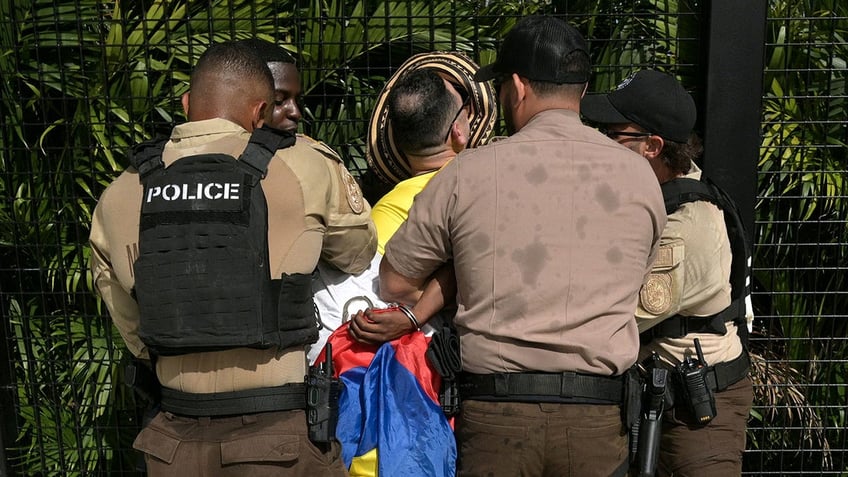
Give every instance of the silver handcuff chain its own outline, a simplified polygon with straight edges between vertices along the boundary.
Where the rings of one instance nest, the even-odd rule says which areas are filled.
[[[358,295],[351,298],[347,300],[343,306],[342,311],[342,323],[349,321],[350,317],[349,313],[349,309],[350,305],[359,301],[364,301],[368,306],[368,308],[374,308],[373,302],[366,296],[362,295]]]

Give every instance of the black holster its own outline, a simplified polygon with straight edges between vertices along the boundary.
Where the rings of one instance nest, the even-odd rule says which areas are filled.
[[[456,415],[460,408],[459,388],[457,382],[457,377],[461,370],[461,362],[459,342],[458,336],[453,328],[449,326],[444,326],[433,334],[425,356],[427,360],[442,378],[442,384],[439,396],[440,404],[445,415],[449,417]]]
[[[655,476],[658,460],[662,428],[662,420],[665,407],[666,394],[669,370],[659,367],[652,367],[648,373],[643,402],[644,406],[639,427],[638,448],[639,475],[645,477]]]
[[[158,404],[161,398],[161,386],[150,361],[134,358],[125,365],[124,374],[124,382],[141,398],[151,406]]]
[[[136,358],[133,358],[124,365],[124,383],[133,390],[134,394],[143,400],[146,404],[141,420],[141,428],[145,427],[149,424],[159,411],[159,404],[161,400],[161,386],[155,373],[154,366],[150,361]],[[135,470],[139,472],[146,472],[146,465],[143,453],[136,454]]]
[[[334,374],[332,356],[332,347],[329,342],[325,347],[325,359],[322,363],[310,367],[305,380],[307,396],[306,405],[308,436],[313,443],[324,444],[332,442],[335,438],[336,426],[338,421],[339,407],[339,399],[342,383]]]

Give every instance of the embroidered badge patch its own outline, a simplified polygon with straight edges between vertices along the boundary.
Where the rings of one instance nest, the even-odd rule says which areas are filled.
[[[343,163],[339,163],[338,165],[346,190],[346,195],[349,206],[354,213],[359,214],[363,212],[364,208],[364,200],[362,192],[355,180]]]
[[[660,315],[668,311],[671,306],[671,276],[667,274],[655,274],[651,273],[640,291],[640,300],[643,308],[650,313]]]

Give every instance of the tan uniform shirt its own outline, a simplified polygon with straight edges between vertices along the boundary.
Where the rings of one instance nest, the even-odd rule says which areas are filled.
[[[539,371],[574,371],[605,375],[619,375],[636,361],[639,343],[634,313],[639,288],[649,270],[666,218],[659,186],[648,163],[632,152],[581,123],[576,111],[551,110],[536,114],[520,132],[508,138],[464,152],[442,170],[416,198],[408,219],[386,246],[386,258],[399,273],[412,278],[426,277],[448,260],[453,260],[458,284],[458,310],[455,321],[460,336],[463,370],[476,373]]]
[[[370,208],[355,182],[336,155],[324,145],[300,135],[295,145],[277,152],[269,164],[267,176],[262,182],[268,209],[268,240],[272,276],[278,277],[283,273],[311,273],[320,259],[348,273],[359,273],[367,268],[376,250],[376,232],[370,217]],[[94,283],[130,351],[137,357],[148,358],[148,351],[138,336],[139,311],[130,293],[134,284],[133,265],[138,253],[139,219],[142,189],[137,172],[132,169],[121,174],[104,192],[94,212],[90,237]],[[304,348],[262,350],[239,348],[231,350],[160,357],[157,361],[157,375],[164,386],[188,392],[223,392],[280,385],[289,382],[302,382],[306,369]],[[221,119],[184,123],[175,128],[162,154],[166,166],[182,157],[209,152],[224,153],[239,157],[251,135],[233,122]]]
[[[640,293],[640,299],[636,314],[640,332],[648,329],[666,318],[679,314],[686,316],[709,316],[724,310],[731,302],[730,274],[732,257],[730,244],[722,211],[713,204],[705,201],[684,203],[678,210],[668,216],[668,222],[662,234],[659,252],[652,271]],[[655,340],[640,351],[640,359],[647,357],[653,350],[674,365],[682,360],[687,353],[694,355],[694,338],[699,338],[706,362],[711,365],[716,363],[729,361],[739,356],[742,351],[741,341],[737,334],[737,327],[732,323],[727,323],[727,333],[722,336],[713,334],[693,333],[681,338],[663,338]],[[701,171],[695,164],[685,177],[698,180],[701,176]]]

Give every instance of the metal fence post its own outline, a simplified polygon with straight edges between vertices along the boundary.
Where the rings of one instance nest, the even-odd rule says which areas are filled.
[[[707,3],[706,39],[708,46],[706,54],[706,84],[703,119],[704,129],[704,155],[703,162],[705,173],[727,191],[737,203],[749,234],[753,237],[757,179],[757,166],[761,141],[762,90],[767,10],[767,1],[712,0]]]

